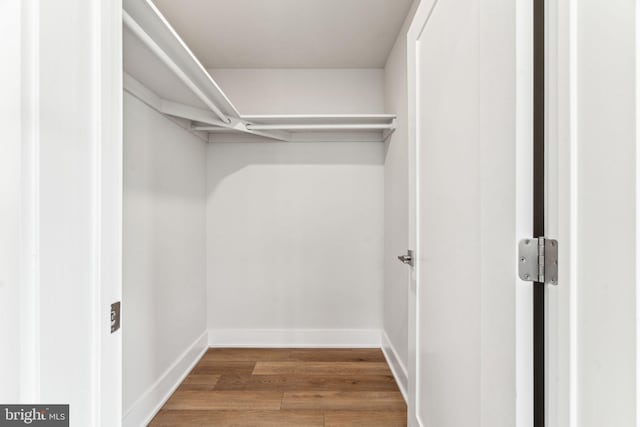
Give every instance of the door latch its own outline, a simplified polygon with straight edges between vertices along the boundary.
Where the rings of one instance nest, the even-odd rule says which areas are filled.
[[[556,285],[558,284],[558,241],[541,237],[524,239],[519,242],[518,261],[518,272],[521,280]]]
[[[121,315],[121,305],[120,301],[111,304],[110,316],[111,324],[111,333],[113,333],[120,329]]]
[[[408,250],[406,255],[401,255],[397,257],[400,261],[411,266],[414,266],[414,251],[410,250]]]

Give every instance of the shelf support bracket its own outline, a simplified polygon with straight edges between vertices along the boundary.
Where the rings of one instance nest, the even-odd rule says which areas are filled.
[[[223,122],[230,123],[231,121],[215,104],[209,97],[205,95],[202,91],[167,54],[155,42],[133,18],[125,11],[123,11],[123,22],[177,77]]]

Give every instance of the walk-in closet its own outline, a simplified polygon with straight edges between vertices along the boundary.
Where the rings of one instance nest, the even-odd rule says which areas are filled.
[[[306,2],[152,1],[126,0],[123,6],[123,134],[124,138],[123,319],[123,406],[125,426],[148,422],[159,404],[169,399],[155,423],[177,416],[170,408],[211,410],[207,418],[214,426],[223,410],[235,410],[240,423],[243,409],[258,409],[268,418],[273,407],[261,405],[260,393],[285,393],[330,393],[315,403],[294,398],[292,417],[309,415],[307,411],[340,415],[340,409],[358,409],[363,420],[382,416],[385,409],[391,409],[390,422],[405,423],[407,290],[406,267],[385,249],[385,194],[398,199],[396,219],[388,222],[387,243],[396,245],[399,256],[406,235],[407,207],[399,204],[407,190],[403,184],[406,158],[406,116],[401,70],[405,40],[399,36],[412,6],[409,0]],[[265,375],[257,378],[288,383],[258,389],[223,386],[234,375],[249,383],[246,366],[237,373],[232,366],[194,367],[197,382],[214,381],[207,386],[175,388],[198,360],[218,360],[217,349],[295,349],[306,353],[258,355],[255,370],[265,361],[284,364],[278,369],[318,370],[306,384],[290,385],[301,378]],[[384,285],[385,257],[402,279],[386,290]],[[252,359],[240,352],[230,365]],[[177,402],[193,394],[201,403]],[[389,170],[385,181],[386,161],[399,163]],[[384,333],[385,309],[391,337]],[[317,389],[313,380],[332,384]],[[273,419],[287,426],[284,415]],[[284,408],[291,396],[279,398]],[[393,137],[405,140],[392,146]],[[306,420],[314,426],[318,416]],[[345,394],[341,400],[328,395]]]

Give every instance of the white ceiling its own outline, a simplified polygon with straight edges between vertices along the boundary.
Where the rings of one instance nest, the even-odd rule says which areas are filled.
[[[409,9],[411,0],[153,0],[156,5],[206,68],[376,68],[383,67]]]

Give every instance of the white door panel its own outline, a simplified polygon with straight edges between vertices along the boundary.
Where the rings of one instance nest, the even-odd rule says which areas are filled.
[[[476,1],[451,0],[437,3],[417,48],[418,125],[417,143],[418,179],[418,245],[416,249],[418,284],[418,368],[417,407],[418,417],[425,425],[442,426],[472,426],[479,418],[479,337],[480,298],[479,273],[479,191],[477,55],[477,18]]]
[[[408,35],[410,114],[410,181],[416,185],[411,190],[410,249],[417,249],[410,296],[410,354],[409,421],[414,425],[441,427],[468,426],[514,426],[516,417],[516,296],[515,254],[517,209],[516,188],[519,182],[516,171],[516,9],[512,1],[449,0],[421,3]]]

